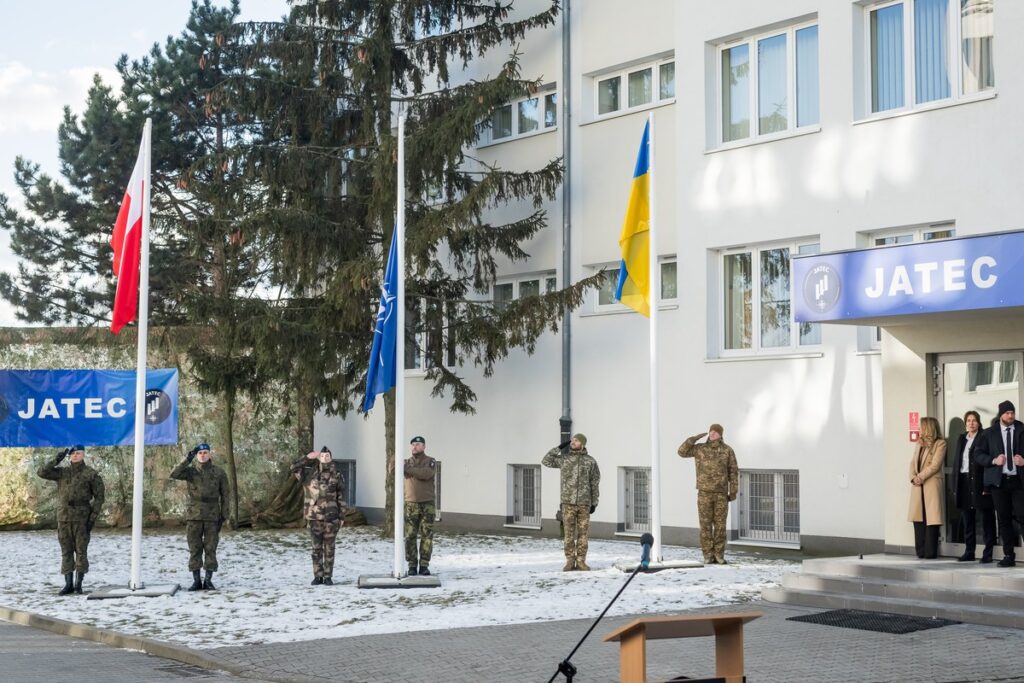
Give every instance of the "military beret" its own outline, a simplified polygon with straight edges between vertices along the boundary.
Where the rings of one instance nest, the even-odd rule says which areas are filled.
[[[415,436],[410,440],[410,444],[420,443],[421,444],[425,444],[425,440],[424,437],[420,436],[416,435],[418,436]]]

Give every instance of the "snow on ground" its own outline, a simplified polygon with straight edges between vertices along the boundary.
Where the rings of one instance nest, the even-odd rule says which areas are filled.
[[[640,549],[636,540],[591,540],[588,561],[594,571],[564,573],[561,543],[558,539],[473,534],[436,536],[431,568],[443,581],[440,589],[357,589],[359,574],[390,574],[394,543],[380,539],[375,527],[343,529],[338,538],[334,586],[309,586],[312,574],[306,530],[225,532],[218,551],[217,592],[179,592],[174,596],[86,601],[85,596],[60,597],[59,550],[55,531],[0,533],[0,604],[57,618],[201,648],[432,629],[596,617],[629,576],[612,567],[616,561],[637,561]],[[637,575],[608,615],[676,611],[757,599],[764,587],[778,584],[783,574],[794,570],[794,562],[762,558],[728,550],[729,565]],[[147,532],[143,540],[142,578],[145,583],[191,583],[184,532]],[[90,545],[90,569],[85,588],[113,584],[126,586],[130,567],[130,534],[97,530]],[[696,549],[664,546],[665,559],[698,560]]]

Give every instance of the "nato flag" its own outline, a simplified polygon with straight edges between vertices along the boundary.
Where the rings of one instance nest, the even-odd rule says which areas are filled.
[[[397,243],[394,233],[386,266],[368,369],[366,390],[363,406],[363,413],[368,412],[374,405],[377,394],[385,392],[396,385],[397,304],[398,275],[397,270]]]

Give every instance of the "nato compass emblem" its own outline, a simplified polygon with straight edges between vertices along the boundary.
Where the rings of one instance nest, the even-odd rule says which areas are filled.
[[[822,314],[834,308],[838,302],[841,290],[841,280],[837,271],[833,266],[827,263],[819,263],[811,268],[804,280],[803,289],[805,301],[809,307],[818,313]]]

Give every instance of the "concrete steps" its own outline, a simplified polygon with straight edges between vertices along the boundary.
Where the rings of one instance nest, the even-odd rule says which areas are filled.
[[[870,555],[862,559],[855,557],[805,560],[801,572],[784,576],[781,587],[765,589],[763,598],[772,602],[830,609],[853,609],[952,619],[969,623],[1008,627],[1024,628],[1024,569],[998,568],[993,564],[959,563],[954,560],[920,560],[901,555]]]

